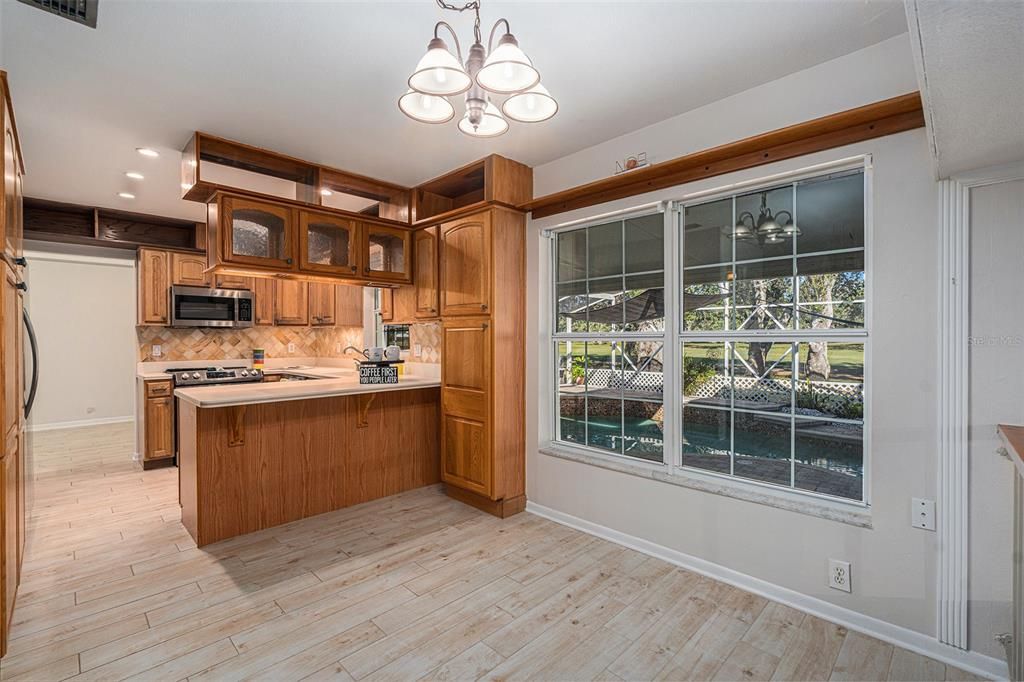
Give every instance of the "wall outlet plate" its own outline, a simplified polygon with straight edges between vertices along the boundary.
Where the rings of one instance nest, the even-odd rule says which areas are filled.
[[[288,343],[287,348],[288,353],[294,353],[295,351],[295,344],[293,343]]]
[[[422,344],[416,343],[418,344],[414,344],[413,356],[417,358],[422,357]]]
[[[158,357],[162,356],[162,346],[159,344],[154,344],[152,347],[152,357]]]
[[[849,562],[833,559],[829,559],[829,566],[828,587],[849,593],[852,593],[851,568]]]
[[[919,498],[912,498],[911,522],[913,527],[924,530],[936,531],[935,512],[935,501]]]

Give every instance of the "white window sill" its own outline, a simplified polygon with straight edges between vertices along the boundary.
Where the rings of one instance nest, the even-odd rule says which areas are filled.
[[[599,467],[625,474],[633,475],[683,487],[751,502],[867,529],[872,529],[872,516],[867,508],[856,505],[819,499],[783,490],[776,491],[764,486],[713,476],[705,476],[683,469],[677,469],[672,474],[666,466],[640,461],[632,462],[622,457],[592,453],[585,450],[552,444],[539,448],[540,454]]]

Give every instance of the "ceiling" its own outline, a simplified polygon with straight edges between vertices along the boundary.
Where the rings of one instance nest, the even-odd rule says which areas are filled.
[[[907,13],[912,25],[911,34],[937,177],[942,178],[962,172],[1024,159],[1024,48],[1024,3],[1017,0],[999,0],[981,3],[958,0],[907,0]]]
[[[178,152],[195,129],[410,186],[492,152],[535,166],[907,31],[904,5],[898,0],[812,0],[649,2],[483,2],[484,33],[503,15],[560,105],[560,113],[548,123],[515,125],[501,139],[475,140],[458,133],[454,121],[440,126],[421,125],[404,117],[395,106],[409,73],[426,48],[434,22],[444,18],[455,26],[463,43],[471,36],[472,15],[440,10],[432,0],[409,2],[284,2],[100,0],[97,29],[89,29],[21,3],[2,2],[2,63],[9,75],[27,166],[26,195],[194,219],[203,218],[202,207],[179,199]],[[143,145],[161,151],[159,159],[142,158],[134,150]],[[145,174],[143,182],[125,178],[126,170]],[[136,200],[119,199],[118,191],[132,191]]]

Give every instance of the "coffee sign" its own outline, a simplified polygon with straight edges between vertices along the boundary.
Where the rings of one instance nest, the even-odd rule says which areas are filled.
[[[369,365],[365,364],[359,366],[359,384],[398,384],[398,370],[397,366],[387,366]]]

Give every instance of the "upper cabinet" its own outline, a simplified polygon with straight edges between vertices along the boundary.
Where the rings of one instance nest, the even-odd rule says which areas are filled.
[[[219,218],[217,228],[221,233],[221,258],[225,263],[283,270],[294,270],[295,210],[289,207],[240,197],[223,196],[218,207]]]
[[[167,325],[169,321],[170,254],[166,251],[146,248],[139,248],[137,258],[137,266],[138,284],[137,288],[138,306],[138,325]]]
[[[336,306],[336,289],[337,285],[318,282],[310,282],[308,287],[309,307],[309,323],[314,326],[331,326],[335,324]]]
[[[334,275],[345,277],[357,276],[359,272],[360,236],[360,224],[356,221],[343,218],[324,213],[302,210],[299,215],[300,259],[300,269],[312,273]]]
[[[533,182],[532,168],[498,155],[491,155],[420,185],[413,190],[413,222],[421,224],[425,221],[440,221],[457,212],[495,204],[515,207],[532,200]]]
[[[409,230],[368,223],[364,225],[364,253],[366,257],[363,276],[373,280],[404,282],[409,282],[411,278],[410,253],[411,239]]]
[[[437,227],[430,227],[415,232],[413,236],[413,246],[414,264],[413,273],[414,295],[414,309],[413,313],[416,318],[423,319],[435,318],[439,316],[440,306],[439,299],[438,248]]]
[[[207,261],[204,255],[173,252],[171,256],[171,276],[172,284],[189,286],[206,287],[210,286],[211,278],[205,271],[207,267]]]
[[[465,315],[485,315],[489,313],[491,304],[491,215],[490,210],[440,225],[439,241],[441,285],[440,304],[442,316]]]
[[[326,210],[310,210],[282,201],[273,201],[219,192],[208,206],[207,246],[214,273],[244,276],[284,274],[343,280],[377,281],[400,284],[411,283],[411,228],[394,226],[373,220],[358,220],[336,215]]]
[[[11,262],[22,255],[23,224],[22,215],[22,178],[24,170],[13,112],[7,87],[6,76],[0,82],[0,101],[0,112],[3,134],[0,143],[2,147],[4,181],[2,197],[3,207],[4,237],[3,254]]]

